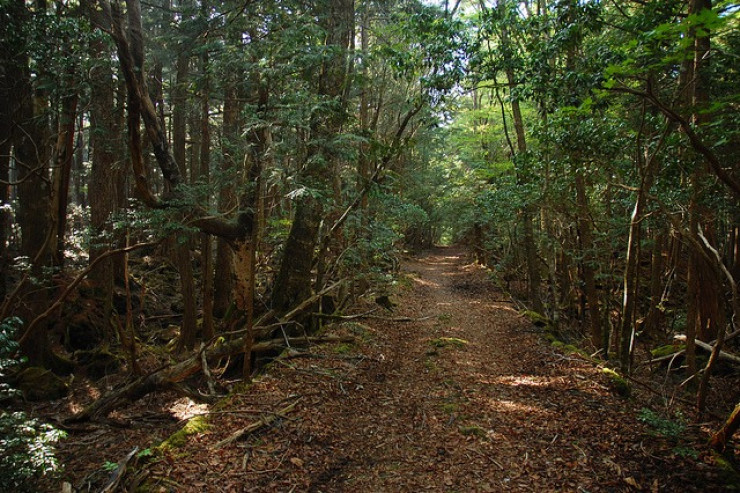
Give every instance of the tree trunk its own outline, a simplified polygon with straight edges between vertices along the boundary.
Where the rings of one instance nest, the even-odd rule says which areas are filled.
[[[653,246],[651,256],[651,274],[649,283],[650,295],[650,307],[645,322],[645,332],[652,337],[659,337],[663,331],[662,327],[664,317],[662,305],[663,301],[663,285],[662,280],[664,269],[664,264],[663,253],[665,245],[664,233],[659,230],[653,231]]]
[[[197,315],[195,293],[195,287],[190,250],[190,233],[180,232],[176,236],[173,247],[175,264],[180,278],[180,288],[183,306],[183,313],[178,344],[179,349],[191,349],[195,346],[197,327]],[[189,55],[183,52],[177,57],[176,66],[176,81],[173,93],[173,114],[172,118],[173,156],[178,168],[179,174],[183,182],[187,182],[186,135],[186,116],[187,94],[186,87],[189,77]]]
[[[203,319],[202,330],[204,339],[209,340],[215,335],[214,320],[214,279],[212,247],[213,243],[210,234],[201,233],[201,291],[203,307]],[[201,107],[200,116],[200,151],[198,173],[199,180],[205,184],[210,183],[210,156],[211,144],[209,115],[210,111],[210,80],[208,75],[209,65],[209,59],[207,50],[203,50],[201,57],[201,76],[204,80],[200,100]],[[208,8],[205,2],[202,6],[204,19],[208,14]],[[212,204],[207,204],[208,209]]]
[[[11,68],[18,70],[10,75],[16,79],[14,97],[18,105],[18,110],[15,120],[18,129],[14,134],[14,154],[18,184],[16,188],[18,202],[16,221],[21,231],[21,243],[20,254],[30,260],[32,277],[43,282],[43,267],[49,263],[51,250],[51,192],[49,178],[49,140],[47,95],[45,90],[33,87],[28,57],[27,53],[17,54],[20,61]],[[38,326],[27,338],[21,346],[21,350],[29,358],[29,364],[52,368],[53,361],[45,326]],[[17,313],[28,324],[35,314],[42,310],[47,301],[46,290],[34,286],[25,296],[23,306]],[[29,14],[23,0],[14,0],[11,7],[21,24],[28,20]],[[45,5],[39,7],[40,16],[45,13]]]
[[[65,238],[67,226],[67,208],[69,200],[69,189],[74,153],[75,126],[78,98],[77,93],[63,96],[61,112],[59,119],[57,141],[54,150],[54,167],[52,175],[52,184],[53,188],[51,210],[52,227],[54,228],[51,247],[53,264],[57,267],[64,266]],[[76,74],[70,74],[72,78]]]
[[[585,181],[582,171],[578,170],[575,172],[576,202],[578,213],[578,228],[581,252],[583,257],[582,264],[582,269],[584,284],[584,293],[588,309],[591,343],[597,348],[601,348],[603,344],[603,334],[599,304],[599,299],[596,287],[594,265],[596,261],[594,253],[594,244],[592,226]]]
[[[0,272],[7,273],[9,265],[7,244],[10,228],[10,211],[6,206],[9,202],[10,197],[9,174],[12,145],[12,134],[14,117],[16,112],[15,88],[16,78],[19,73],[18,61],[13,55],[14,51],[8,36],[0,36],[0,64],[3,68],[0,72]],[[12,20],[4,29],[17,29],[14,23],[18,21],[14,16],[10,3],[0,6],[0,17]],[[0,299],[4,299],[6,295],[8,276],[4,274],[0,280]]]
[[[703,325],[707,320],[706,308],[711,306],[712,300],[707,301],[702,295],[702,288],[713,289],[709,286],[702,286],[702,272],[705,267],[704,261],[698,253],[692,249],[689,259],[687,285],[687,348],[686,355],[688,376],[694,376],[697,370],[694,341],[698,335],[706,330]],[[693,109],[691,118],[696,127],[706,122],[707,117],[699,111],[708,101],[708,77],[706,67],[708,61],[704,59],[709,52],[710,44],[709,34],[700,37],[693,27],[688,34],[694,39],[692,59],[685,63],[683,80],[689,88],[687,92]],[[691,198],[689,206],[689,234],[698,240],[700,225],[703,221],[704,212],[701,205],[702,183],[705,172],[703,164],[696,163],[691,179]],[[697,14],[704,9],[711,9],[711,0],[689,0],[689,14]]]
[[[334,159],[326,145],[340,129],[345,119],[347,73],[348,69],[347,52],[354,27],[354,0],[339,0],[332,2],[321,2],[319,14],[320,22],[326,33],[326,46],[335,50],[333,55],[324,60],[318,83],[318,95],[338,102],[338,108],[325,115],[313,114],[311,120],[311,140],[303,178],[320,190],[328,190],[331,179],[326,173]],[[320,200],[308,193],[301,196],[296,205],[296,212],[286,244],[279,272],[274,282],[273,307],[279,314],[311,294],[311,272],[323,210]]]
[[[222,158],[221,171],[227,174],[236,169],[238,157],[237,138],[239,132],[238,117],[239,105],[237,99],[237,92],[234,81],[227,80],[225,90],[223,110],[223,134],[221,146]],[[214,304],[213,311],[215,316],[222,317],[226,314],[231,303],[231,296],[233,289],[233,252],[224,238],[218,238],[216,244],[215,278],[219,281],[214,287]],[[225,212],[234,208],[236,204],[236,199],[233,181],[229,180],[220,187],[218,202],[218,211]]]
[[[534,236],[533,221],[533,210],[530,204],[526,204],[521,212],[521,216],[523,228],[523,245],[527,275],[527,284],[528,298],[534,311],[541,313],[545,310],[541,298],[541,276],[539,266],[539,256],[537,250],[537,243]],[[522,156],[526,155],[527,148],[524,124],[518,99],[510,96],[512,113],[517,145],[516,154]],[[501,34],[501,42],[503,46],[506,67],[505,71],[510,93],[516,86],[516,80],[508,54],[511,49],[511,43],[507,29],[503,28]],[[498,8],[503,11],[507,8],[505,2],[498,2]],[[521,181],[521,176],[516,179]]]
[[[117,209],[115,186],[115,168],[118,137],[115,112],[114,81],[110,69],[103,64],[91,71],[92,88],[90,106],[90,135],[92,155],[91,173],[88,191],[91,236],[89,259],[91,263],[113,247],[111,217]],[[102,302],[103,313],[107,319],[113,312],[114,261],[112,257],[102,260],[90,276],[99,291]],[[101,59],[109,57],[110,53],[101,43],[96,46],[93,55]]]

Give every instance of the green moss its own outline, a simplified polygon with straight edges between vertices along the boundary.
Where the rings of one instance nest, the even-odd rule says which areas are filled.
[[[350,353],[353,349],[353,345],[351,344],[343,343],[335,346],[332,350],[335,354],[346,354]]]
[[[484,429],[476,425],[462,425],[457,428],[461,434],[468,436],[476,436],[484,439],[487,435]]]
[[[432,373],[437,372],[438,368],[435,362],[427,358],[424,362],[424,366],[426,370]]]
[[[530,310],[521,311],[521,315],[525,316],[531,321],[533,325],[540,327],[544,327],[549,328],[553,326],[553,321],[541,314],[537,312]]]
[[[563,347],[564,351],[568,353],[574,353],[579,355],[587,359],[592,360],[592,359],[588,352],[574,345],[570,344],[564,344]]]
[[[625,379],[612,369],[607,368],[603,368],[601,372],[608,377],[609,381],[608,385],[610,389],[620,396],[624,398],[628,398],[631,394],[631,384]]]
[[[740,471],[734,463],[724,455],[714,452],[713,457],[715,463],[720,470],[720,474],[724,481],[727,491],[740,491]]]
[[[450,337],[443,337],[430,340],[430,345],[440,348],[447,347],[451,346],[457,348],[461,348],[465,347],[468,343],[468,341],[463,339]]]
[[[459,405],[456,403],[444,403],[441,405],[441,409],[444,413],[449,414],[451,414],[455,412],[459,409]]]
[[[414,285],[414,273],[410,273],[405,275],[401,275],[397,277],[397,284],[401,290],[411,290]]]
[[[670,355],[685,349],[685,344],[680,344],[678,345],[665,345],[654,348],[650,350],[652,358],[657,358]]]
[[[170,450],[181,447],[186,443],[188,437],[195,434],[206,432],[210,427],[210,425],[206,416],[195,416],[189,420],[181,429],[174,433],[157,447],[160,451]]]

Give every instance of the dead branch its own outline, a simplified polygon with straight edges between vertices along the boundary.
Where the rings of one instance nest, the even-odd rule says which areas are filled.
[[[719,452],[724,452],[728,442],[740,427],[740,403],[737,404],[721,429],[712,436],[710,442],[710,447]]]
[[[649,365],[672,359],[686,352],[685,349],[680,349],[673,353],[649,360],[644,363],[645,365]],[[696,341],[697,346],[710,352],[718,340],[714,340],[708,343],[704,343],[703,341]],[[732,339],[740,334],[740,328],[727,335],[723,340],[726,342]],[[678,334],[674,339],[681,340],[685,340],[686,336]],[[723,351],[724,354],[740,359],[740,358]],[[722,354],[721,352],[719,358],[723,358]],[[735,361],[731,359],[730,361]]]
[[[117,490],[119,484],[125,473],[128,464],[133,458],[140,448],[137,446],[122,459],[118,463],[116,468],[111,475],[107,484],[101,491],[101,493],[109,493]]]
[[[253,345],[252,352],[257,353],[261,353],[273,351],[281,351],[289,347],[304,347],[313,344],[338,343],[336,342],[349,343],[356,342],[356,338],[349,336],[322,336],[318,337],[303,337],[287,338],[287,340],[283,338],[277,338],[257,343]]]
[[[214,448],[221,448],[226,445],[240,439],[245,436],[255,432],[265,427],[269,426],[278,419],[293,411],[298,403],[300,402],[301,398],[299,398],[277,412],[261,417],[260,419],[237,431],[224,440],[220,441],[214,445]]]
[[[104,395],[92,403],[82,411],[65,420],[65,423],[75,423],[89,420],[101,415],[105,415],[121,404],[137,400],[152,392],[163,389],[176,388],[179,383],[203,370],[203,357],[198,350],[196,354],[182,361],[155,371],[145,376],[137,378],[121,387]],[[217,339],[210,341],[207,349],[203,354],[207,362],[214,363],[221,359],[242,353],[245,341],[251,334],[246,335],[218,345],[210,347]],[[352,342],[355,338],[325,336],[288,339],[289,344],[304,345],[313,343],[342,342]],[[323,290],[300,304],[281,319],[285,323],[303,311],[322,295],[339,285],[340,281]],[[252,352],[262,352],[285,349],[286,345],[284,338],[255,343],[252,348]]]
[[[436,315],[432,315],[421,317],[387,317],[368,314],[346,315],[337,315],[329,314],[315,313],[312,315],[319,317],[337,320],[343,320],[370,319],[394,322],[416,322],[428,320],[436,317]]]
[[[740,364],[740,357],[722,350],[720,350],[718,354],[718,358],[727,361],[732,362],[736,364]],[[695,339],[695,345],[706,351],[711,353],[715,349],[716,345],[716,340],[711,344]],[[686,341],[686,336],[682,334],[674,336],[674,339],[681,341]]]

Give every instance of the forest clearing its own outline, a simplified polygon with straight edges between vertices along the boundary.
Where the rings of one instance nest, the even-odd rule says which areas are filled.
[[[723,491],[739,489],[740,358],[740,5],[726,0],[26,0],[2,0],[0,12],[0,491]]]

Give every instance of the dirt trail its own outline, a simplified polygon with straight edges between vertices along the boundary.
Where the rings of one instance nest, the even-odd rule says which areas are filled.
[[[417,322],[395,322],[376,319],[347,323],[332,331],[357,335],[359,344],[313,347],[311,356],[276,362],[266,375],[211,416],[212,428],[206,433],[191,436],[184,448],[172,450],[169,458],[149,466],[151,480],[166,491],[453,492],[542,491],[713,491],[713,486],[693,487],[696,482],[707,481],[683,466],[680,457],[665,455],[671,444],[651,437],[636,418],[638,406],[611,393],[600,370],[577,356],[566,356],[552,349],[501,293],[496,292],[482,268],[467,263],[463,250],[440,249],[402,264],[408,285],[392,298],[399,306],[387,317],[429,317]],[[296,409],[266,429],[220,449],[213,447],[220,439],[297,399]]]

